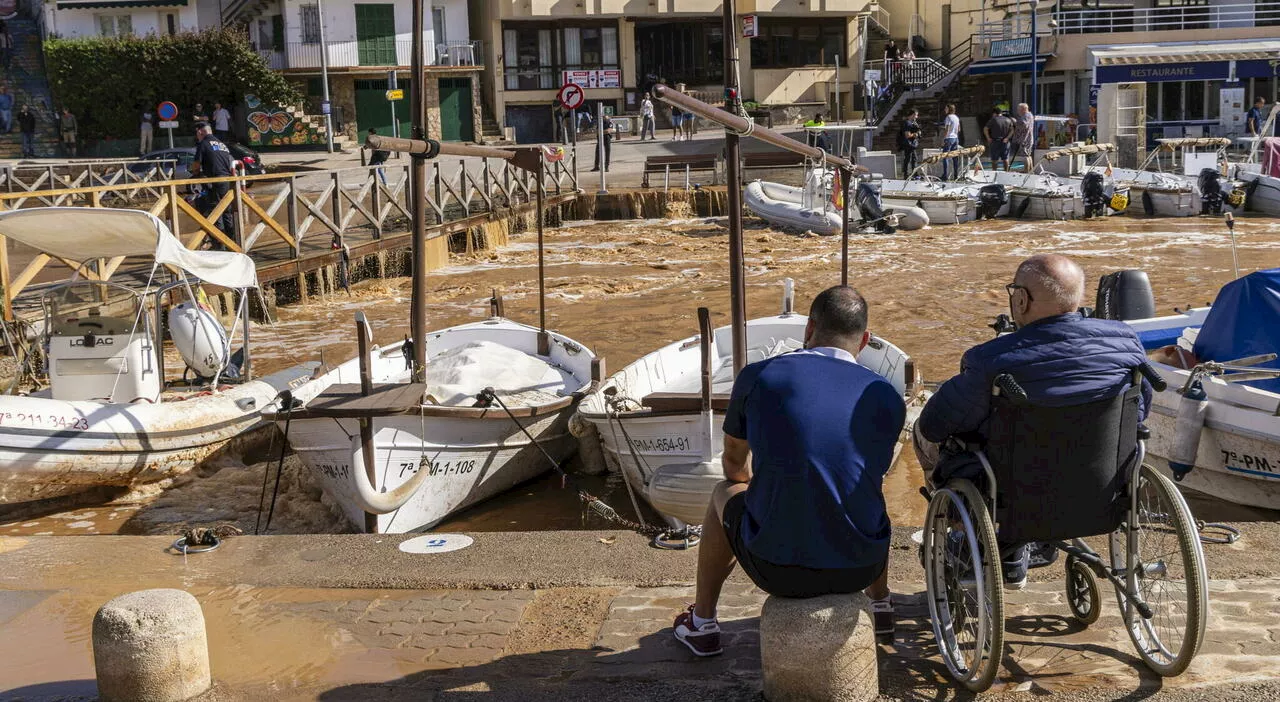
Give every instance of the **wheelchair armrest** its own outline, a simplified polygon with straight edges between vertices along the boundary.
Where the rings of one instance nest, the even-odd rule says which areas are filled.
[[[1142,441],[1146,441],[1150,439],[1151,435],[1151,430],[1144,424],[1139,424],[1137,432],[1137,438]]]

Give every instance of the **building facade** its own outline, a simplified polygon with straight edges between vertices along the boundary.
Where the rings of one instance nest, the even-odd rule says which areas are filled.
[[[203,27],[218,26],[218,4],[216,0],[56,0],[44,4],[44,14],[41,19],[45,33],[67,38],[112,37],[149,34],[168,35],[198,30]]]
[[[568,79],[586,86],[587,110],[598,104],[614,114],[636,113],[643,93],[656,83],[685,84],[687,92],[716,101],[724,91],[723,61],[725,40],[718,0],[653,0],[644,4],[619,0],[596,0],[592,2],[554,2],[550,0],[489,0],[479,21],[485,26],[487,61],[497,69],[486,73],[486,94],[491,95],[494,111],[520,142],[545,141],[553,136],[553,105],[557,91]],[[730,40],[738,42],[742,99],[765,105],[788,105],[817,110],[825,109],[857,79],[851,70],[861,62],[865,20],[872,6],[867,0],[745,0],[738,3],[738,26]],[[760,32],[756,38],[742,37],[743,17],[752,17]],[[837,60],[844,75],[841,89],[835,83]]]

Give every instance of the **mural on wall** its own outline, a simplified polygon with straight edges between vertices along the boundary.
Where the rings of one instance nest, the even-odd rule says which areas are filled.
[[[282,146],[326,144],[326,139],[321,129],[311,124],[308,120],[295,118],[292,112],[281,106],[263,104],[256,96],[246,95],[247,113],[247,133],[249,146]]]

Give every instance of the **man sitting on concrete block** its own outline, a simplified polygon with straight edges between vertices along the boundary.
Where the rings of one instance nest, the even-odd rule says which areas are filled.
[[[735,381],[725,419],[722,463],[726,479],[716,487],[704,522],[697,569],[696,603],[675,620],[675,637],[700,657],[722,653],[716,609],[721,590],[736,562],[759,588],[774,596],[801,598],[865,591],[872,600],[876,635],[893,635],[894,623],[886,577],[891,528],[881,487],[906,417],[904,399],[887,380],[856,362],[856,355],[869,343],[867,303],[853,287],[839,286],[824,290],[811,304],[804,349],[745,366]]]

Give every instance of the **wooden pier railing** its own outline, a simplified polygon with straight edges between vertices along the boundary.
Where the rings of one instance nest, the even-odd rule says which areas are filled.
[[[379,166],[223,178],[173,179],[162,176],[160,167],[147,179],[124,168],[109,176],[102,169],[78,171],[71,181],[92,184],[53,188],[39,187],[70,176],[53,170],[21,182],[12,170],[0,174],[13,189],[7,193],[0,189],[0,210],[47,206],[142,208],[161,218],[188,248],[198,249],[211,239],[227,249],[251,254],[262,268],[296,261],[310,252],[327,251],[352,239],[381,239],[384,234],[406,230],[411,209],[407,200],[410,167],[408,159]],[[536,196],[536,175],[501,160],[470,158],[430,165],[426,194],[427,217],[446,234],[450,222],[502,212],[531,202]],[[0,236],[0,274],[4,319],[13,320],[13,302],[55,259],[37,253],[16,273],[11,270],[8,243]],[[578,192],[576,154],[570,150],[562,161],[546,164],[546,192],[552,196]],[[57,261],[91,280],[108,280],[124,263],[123,258],[98,261],[87,269],[75,261]],[[194,202],[197,191],[213,182],[229,182],[232,188],[204,215]],[[229,207],[234,214],[234,231],[224,231],[216,224]]]

